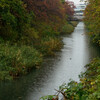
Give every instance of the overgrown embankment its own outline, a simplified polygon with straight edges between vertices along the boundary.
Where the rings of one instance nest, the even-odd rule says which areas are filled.
[[[85,12],[85,19],[84,19],[86,27],[87,28],[89,32],[88,32],[90,36],[92,41],[97,44],[100,45],[100,1],[98,0],[92,1],[94,0],[89,0],[89,4],[88,4],[86,9]]]
[[[74,4],[69,5],[69,1],[65,2],[65,0],[42,0],[44,1],[38,0],[1,0],[0,3],[0,80],[4,80],[7,79],[9,80],[15,78],[19,76],[27,73],[33,68],[39,68],[39,67],[43,61],[43,57],[46,56],[54,55],[55,51],[56,51],[60,50],[62,46],[62,42],[61,41],[60,36],[63,32],[63,34],[71,33],[74,29],[74,27],[75,23],[68,22],[69,18],[72,18],[74,11],[73,12]]]

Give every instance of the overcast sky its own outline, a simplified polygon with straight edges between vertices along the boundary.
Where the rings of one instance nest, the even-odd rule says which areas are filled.
[[[68,1],[72,1],[76,4],[79,4],[80,2],[80,0],[70,0]]]

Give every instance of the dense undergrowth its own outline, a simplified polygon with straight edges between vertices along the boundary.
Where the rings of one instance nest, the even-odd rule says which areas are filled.
[[[84,19],[86,26],[87,27],[89,32],[88,32],[90,36],[92,41],[95,43],[100,45],[100,0],[94,0],[96,1],[92,0],[89,0],[89,3],[85,11],[85,19]]]
[[[41,65],[44,56],[48,56],[55,55],[55,51],[59,51],[63,45],[60,36],[62,34],[66,34],[71,33],[74,29],[74,28],[77,23],[75,22],[70,22],[69,19],[71,19],[73,15],[74,11],[73,12],[74,4],[69,5],[70,3],[69,1],[65,2],[65,0],[42,0],[44,1],[38,0],[0,0],[0,80],[9,80],[17,77],[27,73],[33,68],[39,68]]]
[[[3,44],[4,43],[0,44],[0,80],[8,79],[12,79],[12,75],[13,77],[13,78],[23,74],[25,74],[33,67],[37,67],[41,64],[42,60],[42,56],[37,50],[32,47],[24,45],[22,46],[13,45],[13,46],[6,43],[5,45],[5,43]]]

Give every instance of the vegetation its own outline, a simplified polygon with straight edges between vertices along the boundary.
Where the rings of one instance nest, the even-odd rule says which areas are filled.
[[[73,80],[69,80],[71,81],[67,84],[65,83],[59,87],[59,90],[55,90],[58,92],[57,95],[51,95],[39,98],[41,99],[39,100],[58,100],[59,94],[60,92],[63,96],[63,100],[99,100],[100,98],[100,83],[99,85],[100,81],[100,58],[96,58],[92,60],[90,64],[88,64],[85,66],[86,70],[83,74],[82,72],[80,76],[79,74],[80,82],[77,82]],[[99,24],[100,20],[100,1],[98,0],[86,0],[90,3],[87,6],[87,7],[85,11],[85,19],[84,17],[85,24],[92,41],[99,46],[100,46],[100,22]]]
[[[100,63],[100,59],[94,59],[91,63],[85,66],[87,70],[86,72],[81,74],[80,77],[80,82],[78,83],[74,81],[71,81],[68,85],[67,87],[65,84],[65,88],[66,88],[64,92],[65,96],[67,100],[99,100],[100,98],[100,88],[99,84],[100,78],[100,67],[99,69]]]
[[[92,62],[91,60],[91,63],[85,66],[87,70],[85,71],[87,72],[85,72],[80,75],[79,74],[80,80],[80,82],[79,83],[75,81],[71,80],[68,84],[67,86],[65,83],[59,87],[59,90],[55,90],[59,93],[55,96],[56,95],[52,96],[54,95],[51,96],[51,95],[39,98],[41,99],[39,100],[57,100],[57,99],[59,95],[60,92],[62,94],[64,98],[63,100],[99,100],[100,98],[100,83],[99,85],[100,79],[100,60],[98,57],[96,60],[95,58]]]
[[[85,11],[85,20],[84,18],[87,29],[88,27],[89,33],[89,34],[93,42],[99,44],[100,46],[100,22],[99,24],[100,20],[100,15],[99,17],[100,13],[100,8],[99,4],[100,6],[100,1],[98,0],[93,1],[95,0],[89,0],[89,3]]]
[[[74,25],[69,21],[72,17],[74,12],[73,7],[74,9],[74,4],[64,0],[16,0],[0,0],[0,80],[12,79],[24,74],[28,72],[33,68],[38,68],[41,64],[43,60],[42,60],[44,56],[49,56],[54,55],[56,51],[60,50],[62,46],[62,43],[60,37],[59,37],[61,33],[70,33],[74,30]]]
[[[0,51],[0,79],[2,80],[6,79],[15,78],[20,75],[23,74],[27,73],[31,68],[32,67],[38,67],[42,61],[42,55],[38,52],[33,47],[22,45],[24,46],[19,46],[15,45],[11,46],[12,45],[6,44],[6,45],[2,43],[1,45],[0,43],[0,48],[1,46]]]

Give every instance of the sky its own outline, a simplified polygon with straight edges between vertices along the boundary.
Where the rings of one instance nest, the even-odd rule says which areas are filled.
[[[80,0],[70,0],[68,1],[72,1],[76,4],[79,4],[80,2]]]

